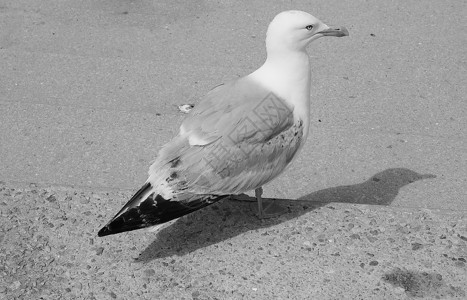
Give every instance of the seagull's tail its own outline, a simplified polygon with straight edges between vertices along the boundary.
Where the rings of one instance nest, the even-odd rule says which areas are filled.
[[[150,183],[146,183],[112,219],[104,227],[99,230],[98,235],[100,237],[113,234],[140,229],[167,222],[202,208],[229,196],[225,195],[220,196],[214,195],[201,195],[195,199],[186,202],[172,201],[169,199],[165,199],[160,195],[156,193]]]

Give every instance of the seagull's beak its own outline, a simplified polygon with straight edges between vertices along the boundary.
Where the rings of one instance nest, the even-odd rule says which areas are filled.
[[[348,31],[344,26],[339,27],[335,27],[334,26],[330,27],[327,27],[327,28],[320,31],[316,32],[316,34],[320,34],[324,36],[333,36],[338,37],[349,36],[349,32]]]

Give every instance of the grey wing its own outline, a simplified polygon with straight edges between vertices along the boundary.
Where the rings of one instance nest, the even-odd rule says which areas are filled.
[[[235,194],[254,189],[268,182],[280,174],[286,167],[300,148],[303,135],[303,121],[294,119],[293,108],[287,105],[285,101],[259,88],[249,89],[250,82],[237,82],[232,85],[221,86],[214,91],[182,125],[180,135],[163,147],[157,159],[150,169],[150,182],[173,195],[204,194]]]
[[[219,194],[237,194],[257,188],[267,183],[282,173],[300,148],[303,135],[303,125],[302,121],[297,121],[294,125],[265,141],[252,143],[246,141],[231,145],[220,140],[187,155],[183,158],[186,162],[182,171],[189,184],[191,190],[197,193]]]

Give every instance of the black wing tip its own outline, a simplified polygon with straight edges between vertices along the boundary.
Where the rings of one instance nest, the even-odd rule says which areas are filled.
[[[127,232],[140,229],[145,228],[145,226],[141,227],[115,227],[114,225],[112,229],[110,226],[112,224],[108,224],[100,229],[97,235],[99,236],[97,237],[103,237],[120,233]]]
[[[133,223],[133,226],[129,226],[122,217],[122,211],[128,210],[128,206],[132,203],[136,201],[140,201],[142,194],[146,191],[152,188],[151,184],[147,181],[133,196],[117,214],[103,227],[99,230],[97,236],[102,237],[115,234],[139,229],[144,228],[144,226],[135,226]]]
[[[113,234],[115,233],[113,232],[106,226],[102,228],[101,228],[98,233],[98,237],[102,237]]]
[[[181,203],[177,201],[173,201],[164,198],[160,195],[153,193],[142,198],[144,191],[150,187],[150,185],[146,185],[139,190],[117,215],[112,218],[110,222],[100,229],[97,235],[100,237],[130,231],[136,230],[168,222],[202,208],[227,197],[226,195],[218,196],[201,197],[193,201],[186,203]]]

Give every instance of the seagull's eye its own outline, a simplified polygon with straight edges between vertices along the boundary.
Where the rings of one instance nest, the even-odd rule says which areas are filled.
[[[307,25],[305,28],[309,31],[311,31],[313,29],[313,25]]]

